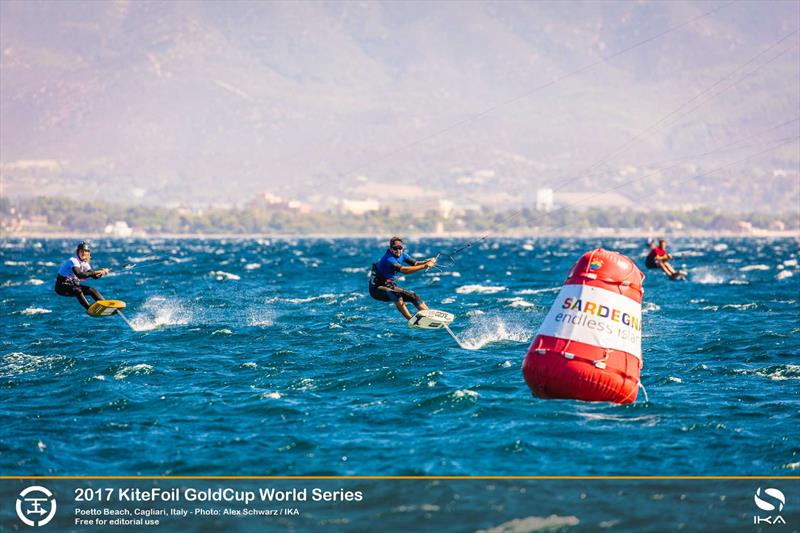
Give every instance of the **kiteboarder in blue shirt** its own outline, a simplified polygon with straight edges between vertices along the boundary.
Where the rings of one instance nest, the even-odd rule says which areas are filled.
[[[393,280],[399,274],[409,274],[433,267],[436,263],[436,258],[430,258],[423,261],[416,261],[404,251],[403,240],[396,236],[390,239],[389,248],[380,260],[372,265],[372,270],[369,283],[369,293],[374,299],[387,302],[394,302],[397,308],[406,319],[411,319],[411,315],[406,306],[407,302],[411,303],[419,310],[429,309],[417,294],[400,287]]]

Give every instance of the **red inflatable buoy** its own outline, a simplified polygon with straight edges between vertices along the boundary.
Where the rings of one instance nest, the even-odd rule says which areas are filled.
[[[636,400],[642,363],[641,346],[641,306],[644,275],[629,258],[616,252],[597,249],[583,255],[571,268],[565,283],[526,354],[523,366],[523,376],[533,394],[541,398],[630,403]]]

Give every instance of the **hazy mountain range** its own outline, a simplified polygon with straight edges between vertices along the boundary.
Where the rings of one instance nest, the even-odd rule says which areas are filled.
[[[399,194],[445,198],[465,204],[513,205],[533,200],[537,188],[548,187],[567,192],[615,190],[637,203],[706,204],[728,209],[797,210],[800,202],[799,151],[800,84],[798,44],[800,5],[797,1],[717,2],[248,2],[175,1],[37,2],[4,0],[0,4],[0,156],[3,195],[53,194],[150,204],[240,202],[262,191],[320,204],[335,197],[372,198],[388,204]]]

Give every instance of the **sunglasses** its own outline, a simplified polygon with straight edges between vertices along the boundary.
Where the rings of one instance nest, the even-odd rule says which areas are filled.
[[[391,249],[397,251],[403,250],[405,248],[402,246],[392,246]]]

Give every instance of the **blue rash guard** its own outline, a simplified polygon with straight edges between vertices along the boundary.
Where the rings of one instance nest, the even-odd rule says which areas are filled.
[[[369,293],[375,299],[382,301],[395,302],[401,297],[405,300],[413,304],[418,307],[423,302],[416,293],[401,288],[395,285],[393,280],[397,275],[404,264],[413,265],[417,263],[413,258],[404,252],[400,257],[396,257],[392,254],[391,250],[387,250],[381,259],[373,265],[369,283]]]
[[[399,258],[395,257],[390,250],[387,250],[381,259],[375,264],[378,273],[384,280],[392,280],[399,272],[401,267],[405,264],[413,265],[417,262],[411,258],[407,253],[403,252]]]

